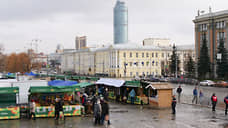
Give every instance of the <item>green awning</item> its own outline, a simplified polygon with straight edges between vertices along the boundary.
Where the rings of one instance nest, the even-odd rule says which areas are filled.
[[[6,94],[19,93],[19,87],[0,87],[0,94]]]
[[[7,73],[6,77],[9,78],[16,78],[16,74],[15,73],[11,73],[9,76]]]
[[[73,77],[71,78],[76,80],[80,78],[79,76],[71,76]]]
[[[63,75],[57,75],[56,78],[59,79],[65,79],[65,76]]]
[[[89,80],[94,81],[98,81],[100,79],[97,77],[89,77]]]
[[[62,86],[58,87],[48,86],[33,86],[35,87],[30,87],[29,92],[32,93],[52,93],[67,92],[80,91],[80,88],[77,86]]]
[[[140,87],[141,86],[140,81],[126,81],[124,86],[131,87]]]
[[[75,85],[78,86],[81,88],[83,88],[88,86],[95,85],[92,83],[85,82],[83,83],[79,83]]]
[[[80,80],[86,80],[86,77],[84,76],[80,76]]]

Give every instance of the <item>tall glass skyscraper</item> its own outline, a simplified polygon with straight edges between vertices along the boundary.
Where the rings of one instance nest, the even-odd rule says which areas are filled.
[[[117,2],[114,8],[114,44],[123,44],[128,42],[128,10],[125,4],[126,3],[119,0],[117,0]]]

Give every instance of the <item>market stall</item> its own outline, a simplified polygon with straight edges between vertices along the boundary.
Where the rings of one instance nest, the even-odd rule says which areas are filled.
[[[67,116],[72,116],[81,115],[81,110],[82,108],[80,104],[79,106],[79,102],[76,101],[75,94],[80,91],[80,88],[77,86],[48,86],[46,87],[30,87],[29,91],[30,93],[29,99],[31,99],[35,100],[36,104],[36,109],[35,111],[36,117],[54,117],[54,112],[55,112],[54,108],[55,100],[56,98],[60,98],[62,99],[64,104],[63,107],[64,115]]]
[[[124,80],[112,79],[106,78],[102,78],[100,79],[95,83],[99,85],[106,86],[108,88],[109,98],[109,99],[118,100],[116,101],[121,101],[120,95],[121,95],[120,87],[124,85],[125,81]]]
[[[170,84],[166,83],[156,83],[150,82],[146,87],[147,90],[148,88],[149,103],[151,107],[162,108],[167,108],[171,107],[172,98],[172,94],[173,88]]]
[[[18,97],[19,89],[18,87],[0,87],[0,119],[16,119],[20,118],[20,108],[17,106],[16,105]]]
[[[134,100],[134,104],[148,104],[148,100],[146,99],[148,99],[146,95],[144,93],[145,88],[143,88],[140,81],[126,81],[124,85],[124,86],[121,87],[121,88],[123,95],[123,96],[127,96],[127,103],[131,103],[131,101],[130,92],[133,88],[136,93]]]

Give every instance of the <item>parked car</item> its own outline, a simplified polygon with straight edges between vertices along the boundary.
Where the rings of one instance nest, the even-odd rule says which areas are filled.
[[[205,81],[201,81],[200,84],[200,85],[207,86],[212,86],[216,84],[212,81],[210,80],[203,80]]]
[[[219,81],[217,82],[216,82],[215,86],[222,87],[228,87],[228,82],[224,81]]]

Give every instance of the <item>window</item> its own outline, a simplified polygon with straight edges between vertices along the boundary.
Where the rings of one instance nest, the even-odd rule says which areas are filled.
[[[146,57],[149,57],[149,53],[146,53]]]
[[[136,53],[136,57],[138,58],[138,53]]]
[[[162,53],[162,57],[164,58],[164,53]]]
[[[156,53],[156,57],[158,57],[158,53]]]
[[[130,72],[130,76],[132,76],[132,72]]]
[[[132,57],[132,54],[131,51],[129,56]]]
[[[149,66],[149,62],[147,60],[146,65],[147,66]]]
[[[154,61],[152,61],[152,66],[154,66]]]
[[[136,62],[135,65],[138,66],[138,62]]]
[[[158,66],[158,62],[156,62],[156,66]]]
[[[138,76],[138,72],[136,72],[136,76]]]
[[[129,66],[132,66],[132,62],[128,63],[131,65]]]
[[[168,58],[170,56],[168,52]]]
[[[216,22],[216,28],[218,29],[225,28],[226,24],[225,21],[218,21],[220,22]]]
[[[154,57],[154,53],[152,53],[152,57]]]
[[[144,66],[144,62],[142,62],[142,66]]]
[[[124,51],[123,56],[124,57],[126,57],[126,53]]]
[[[144,57],[144,53],[142,53],[142,59]]]

